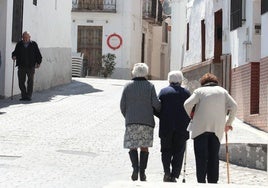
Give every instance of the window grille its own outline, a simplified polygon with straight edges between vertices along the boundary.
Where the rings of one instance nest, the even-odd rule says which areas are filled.
[[[24,0],[13,0],[13,12],[12,29],[12,42],[19,42],[17,41],[21,40],[22,31],[23,19],[23,8]]]
[[[231,26],[230,24],[230,29],[231,31],[237,29],[237,28],[242,26],[242,0],[231,0],[231,9],[230,22]]]

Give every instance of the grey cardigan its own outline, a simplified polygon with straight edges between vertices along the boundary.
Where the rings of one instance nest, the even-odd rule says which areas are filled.
[[[121,112],[125,119],[125,124],[126,126],[132,124],[140,124],[147,125],[151,127],[155,127],[154,115],[154,111],[159,112],[161,107],[160,101],[159,100],[156,94],[155,88],[153,84],[144,78],[134,78],[134,79],[125,85],[122,95],[120,103],[120,106]]]

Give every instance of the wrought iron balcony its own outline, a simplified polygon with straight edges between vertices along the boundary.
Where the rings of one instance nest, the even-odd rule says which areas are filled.
[[[75,12],[110,12],[115,13],[116,11],[116,0],[73,0],[72,3],[72,11]]]
[[[155,22],[161,23],[162,21],[162,1],[158,0],[143,0],[142,11],[143,11],[142,13],[143,19],[150,20],[154,22],[157,21]]]
[[[154,9],[155,9],[156,5],[155,7],[155,4],[152,3],[156,1],[150,0],[143,0],[142,10],[143,8],[142,14],[143,18],[155,18],[155,13],[156,13]]]

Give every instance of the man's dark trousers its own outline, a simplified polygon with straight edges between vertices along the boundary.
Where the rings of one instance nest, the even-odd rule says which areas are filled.
[[[219,155],[220,143],[215,133],[210,132],[206,132],[194,138],[194,148],[196,163],[196,169],[197,181],[200,183],[206,183],[206,176],[207,178],[208,183],[217,183],[219,175]]]
[[[182,166],[184,153],[186,144],[186,139],[181,135],[175,131],[172,131],[167,134],[166,135],[161,137],[161,150],[162,156],[161,154],[162,162],[165,174],[171,174],[172,177],[178,178],[180,174]],[[170,165],[172,168],[171,173],[170,170]]]
[[[31,99],[33,91],[33,87],[34,77],[35,69],[34,67],[30,68],[20,67],[18,69],[18,73],[19,87],[21,91],[21,95],[22,99]],[[27,88],[25,85],[26,77],[27,75]]]

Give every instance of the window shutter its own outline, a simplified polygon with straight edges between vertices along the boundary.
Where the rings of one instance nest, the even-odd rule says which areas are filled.
[[[156,9],[157,5],[157,1],[156,0],[152,0],[152,11],[151,9],[152,15],[150,15],[154,18],[156,18],[156,11],[157,13]]]
[[[158,0],[158,14],[157,18],[158,22],[162,23],[163,19],[162,14],[163,9],[162,8],[162,4],[160,0]]]
[[[268,12],[268,1],[266,0],[261,0],[261,14],[263,14],[267,12]]]
[[[231,0],[231,9],[230,22],[231,26],[230,24],[230,29],[231,31],[237,29],[237,28],[242,26],[242,0]]]
[[[24,0],[13,0],[13,13],[12,30],[12,42],[19,42],[17,41],[21,40],[22,31],[23,17],[23,8]]]

